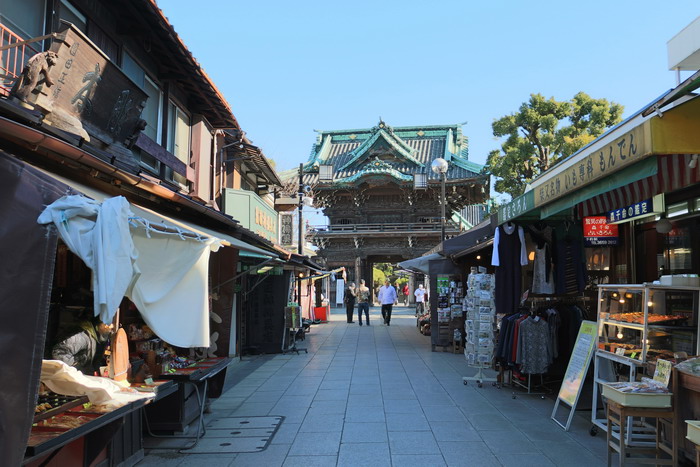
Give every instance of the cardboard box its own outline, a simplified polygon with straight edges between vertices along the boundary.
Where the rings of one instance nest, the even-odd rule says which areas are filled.
[[[604,383],[602,386],[602,395],[612,401],[616,402],[622,406],[658,408],[671,407],[672,393],[629,393],[620,391]]]

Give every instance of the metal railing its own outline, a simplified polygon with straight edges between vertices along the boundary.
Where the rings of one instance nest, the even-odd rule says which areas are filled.
[[[388,232],[441,232],[441,225],[439,222],[416,222],[412,223],[383,223],[361,224],[333,224],[326,226],[312,226],[311,233],[316,235],[333,234],[365,233]],[[459,227],[449,220],[444,226],[450,231],[459,231]]]
[[[38,38],[27,41],[12,31],[5,25],[0,22],[0,95],[8,95],[13,85],[17,78],[21,73],[27,61],[34,55],[40,51],[41,46],[39,42],[47,37]]]

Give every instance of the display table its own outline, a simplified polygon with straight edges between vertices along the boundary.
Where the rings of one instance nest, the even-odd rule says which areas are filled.
[[[177,386],[176,392],[147,407],[145,413],[146,428],[150,436],[158,438],[159,437],[193,439],[195,443],[185,448],[179,447],[172,449],[192,449],[206,432],[204,425],[203,415],[206,404],[207,393],[209,381],[227,368],[232,359],[225,357],[218,357],[204,360],[186,368],[172,370],[168,373],[161,375],[161,378],[172,380]],[[187,426],[197,420],[197,429],[195,435],[176,435],[175,432],[184,432]],[[152,433],[154,430],[172,432],[168,435]]]
[[[80,457],[91,462],[88,458],[96,458],[104,449],[120,432],[125,430],[125,420],[146,405],[178,389],[173,381],[162,381],[149,385],[144,385],[143,392],[155,393],[155,398],[135,400],[111,411],[102,413],[83,407],[82,403],[88,401],[77,398],[78,404],[70,402],[55,408],[43,416],[35,417],[38,421],[32,429],[26,450],[24,465],[51,465],[52,460],[60,461],[62,452],[72,460],[76,460]],[[69,421],[76,426],[69,430],[64,426],[52,427],[51,423],[52,417],[60,417],[64,424]],[[134,452],[123,452],[122,457],[130,457]]]
[[[619,465],[622,466],[629,462],[635,464],[671,465],[676,467],[678,463],[677,452],[675,444],[675,433],[671,433],[672,444],[670,448],[665,447],[661,440],[661,419],[674,419],[674,408],[659,408],[627,407],[609,400],[607,406],[607,465],[611,466],[612,452],[619,452]],[[629,446],[624,435],[629,420],[636,417],[656,419],[656,442],[654,447],[633,447]],[[655,454],[655,458],[643,457],[632,457],[633,454],[642,452]],[[658,458],[662,451],[670,455],[671,459],[664,459]],[[616,424],[619,428],[620,437],[615,437],[613,433]],[[676,424],[670,424],[671,428]]]

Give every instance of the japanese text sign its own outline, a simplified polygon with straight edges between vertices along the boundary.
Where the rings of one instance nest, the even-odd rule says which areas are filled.
[[[583,229],[585,246],[611,246],[619,244],[618,227],[616,224],[609,224],[607,220],[606,216],[592,216],[583,218]]]

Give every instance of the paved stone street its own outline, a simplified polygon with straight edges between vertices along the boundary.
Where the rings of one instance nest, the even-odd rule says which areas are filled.
[[[227,465],[264,467],[279,466],[485,466],[492,465],[543,466],[547,465],[584,466],[605,465],[605,443],[603,433],[594,438],[589,435],[589,411],[576,416],[569,434],[549,419],[554,401],[536,396],[521,395],[512,400],[510,388],[464,386],[461,378],[476,373],[467,367],[463,356],[445,352],[431,352],[430,339],[417,333],[412,308],[396,307],[390,327],[382,325],[378,307],[372,307],[372,327],[346,324],[343,310],[334,308],[330,322],[314,326],[300,346],[308,348],[309,353],[248,357],[234,368],[237,384],[212,404],[212,413],[207,417],[282,415],[285,419],[266,450],[256,453],[222,454],[188,454],[151,450],[139,466]]]

